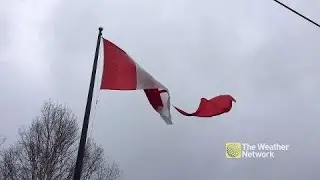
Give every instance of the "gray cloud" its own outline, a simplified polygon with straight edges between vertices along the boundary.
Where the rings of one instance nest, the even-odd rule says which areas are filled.
[[[317,59],[320,35],[317,28],[270,1],[173,1],[99,1],[90,2],[82,1],[13,1],[1,7],[0,60],[8,63],[0,65],[1,97],[1,121],[0,132],[8,137],[7,145],[15,140],[16,130],[22,125],[27,125],[38,112],[43,100],[50,98],[62,102],[67,102],[82,122],[91,71],[98,26],[102,25],[104,37],[109,39],[125,50],[142,66],[170,89],[173,104],[192,111],[196,108],[201,97],[211,97],[223,93],[229,93],[235,96],[237,103],[231,113],[208,120],[182,117],[173,110],[174,126],[167,126],[149,105],[142,92],[123,92],[101,91],[99,95],[99,104],[91,121],[89,134],[102,144],[110,158],[118,160],[125,173],[124,179],[182,179],[186,180],[197,179],[315,179],[320,173],[314,168],[319,166],[317,151],[318,146],[315,137],[319,136],[318,124],[320,83],[318,79],[320,63]],[[234,161],[225,158],[225,144],[229,141],[279,143],[292,145],[290,151],[279,155],[275,160],[260,160],[254,159]],[[316,19],[318,3],[290,1],[290,5]]]

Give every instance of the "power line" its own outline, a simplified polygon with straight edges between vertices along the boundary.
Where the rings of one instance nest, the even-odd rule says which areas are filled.
[[[320,25],[312,20],[301,14],[293,9],[282,3],[277,0],[272,0],[279,4],[291,11],[296,14],[308,21],[313,24],[320,28]]]

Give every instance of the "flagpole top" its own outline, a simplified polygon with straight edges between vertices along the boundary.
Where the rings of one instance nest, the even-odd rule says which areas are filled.
[[[102,32],[103,30],[103,28],[101,27],[99,27],[99,32]]]

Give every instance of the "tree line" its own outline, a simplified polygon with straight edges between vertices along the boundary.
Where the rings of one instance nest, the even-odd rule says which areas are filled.
[[[80,136],[80,130],[75,116],[69,108],[64,105],[56,103],[50,100],[45,102],[41,109],[41,114],[34,119],[29,127],[18,129],[18,140],[8,147],[0,150],[0,180],[71,180],[73,176]],[[82,180],[118,180],[122,174],[122,171],[117,163],[108,159],[104,154],[102,146],[95,143],[93,139],[88,138],[86,145],[82,175]],[[0,139],[0,148],[5,139]]]

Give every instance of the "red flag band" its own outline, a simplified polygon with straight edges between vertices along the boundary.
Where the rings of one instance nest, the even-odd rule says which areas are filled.
[[[211,117],[223,114],[224,113],[226,113],[230,111],[232,107],[232,102],[236,102],[234,98],[232,96],[228,95],[221,95],[208,100],[204,98],[201,98],[201,101],[197,110],[193,113],[188,113],[174,106],[177,111],[186,116],[209,117]]]

